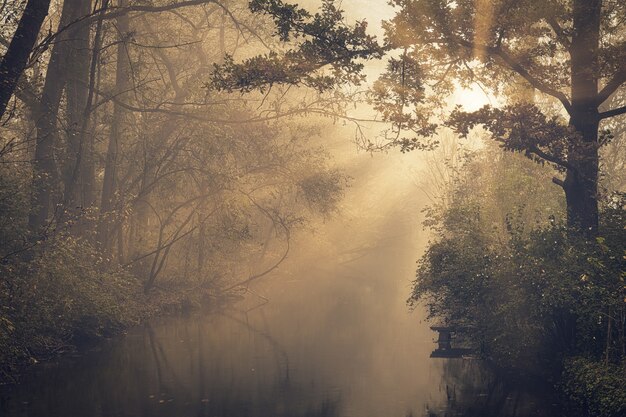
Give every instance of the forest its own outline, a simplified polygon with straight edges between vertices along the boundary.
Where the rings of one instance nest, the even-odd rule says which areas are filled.
[[[305,0],[298,4],[275,0],[0,0],[0,383],[18,387],[32,369],[147,325],[154,358],[166,354],[154,346],[153,321],[186,314],[225,315],[238,304],[281,297],[293,277],[311,272],[303,255],[328,243],[340,265],[351,244],[381,220],[381,237],[402,229],[393,217],[405,209],[422,224],[409,226],[418,237],[411,243],[396,241],[412,254],[398,262],[408,261],[414,272],[387,284],[356,283],[352,292],[340,281],[333,297],[357,299],[376,312],[391,289],[401,288],[401,307],[412,321],[458,330],[477,362],[510,380],[547,384],[558,414],[525,414],[517,399],[512,410],[504,398],[489,414],[471,406],[456,410],[456,398],[445,381],[446,412],[428,410],[419,415],[529,415],[616,417],[626,414],[626,3],[621,0]],[[287,316],[301,309],[317,320],[363,329],[356,313],[338,302],[325,317],[327,298],[316,299],[314,279],[290,302]],[[249,416],[343,415],[331,400],[299,414],[284,408],[245,409],[243,399],[232,413],[220,407],[197,415]],[[373,167],[382,159],[399,172],[407,160],[419,171],[412,190]],[[280,337],[252,327],[247,315],[243,323],[282,357]],[[374,161],[350,168],[344,146]],[[388,270],[381,252],[362,255],[379,263],[366,268]],[[185,410],[166,414],[151,412],[97,415],[187,415]],[[5,407],[6,415],[57,415],[20,413]],[[279,285],[262,287],[279,273]],[[335,240],[328,238],[318,230],[334,230]],[[359,185],[369,177],[379,186]]]

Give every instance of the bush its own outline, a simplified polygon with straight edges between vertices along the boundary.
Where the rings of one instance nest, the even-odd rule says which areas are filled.
[[[592,417],[620,417],[626,415],[626,384],[624,384],[624,367],[618,364],[607,364],[580,357],[575,357],[566,361],[562,378],[562,387],[569,399],[573,401],[579,410],[584,410]]]
[[[523,185],[541,177],[540,168],[524,166],[512,156],[505,156],[500,161],[470,160],[463,175],[453,181],[441,205],[430,207],[426,224],[434,230],[435,238],[420,261],[409,303],[425,302],[431,318],[468,330],[465,335],[483,355],[502,368],[508,368],[518,373],[530,373],[546,378],[561,378],[561,386],[577,408],[596,416],[624,415],[623,400],[626,339],[626,298],[625,273],[626,221],[624,195],[616,193],[603,200],[598,238],[588,240],[580,233],[567,227],[555,196],[545,190],[538,192]]]
[[[65,349],[80,342],[108,335],[136,320],[139,312],[136,295],[139,291],[139,283],[125,272],[108,268],[95,250],[85,242],[66,236],[58,236],[43,245],[33,259],[0,265],[4,279],[0,288],[0,302],[3,308],[0,312],[0,364],[14,364],[20,361],[31,360],[56,351]]]
[[[511,231],[508,241],[492,242],[488,233],[478,228],[471,215],[463,220],[464,227],[448,233],[430,246],[420,263],[410,302],[414,304],[421,300],[426,300],[430,315],[449,324],[467,328],[476,345],[484,347],[483,353],[505,367],[534,366],[539,369],[550,363],[558,364],[558,357],[576,352],[591,356],[606,355],[607,337],[609,341],[608,355],[616,361],[620,361],[619,333],[619,320],[615,316],[623,313],[623,250],[624,244],[623,223],[603,224],[601,237],[595,242],[583,241],[565,227],[556,223],[526,234]],[[611,315],[612,326],[607,328],[607,319]]]

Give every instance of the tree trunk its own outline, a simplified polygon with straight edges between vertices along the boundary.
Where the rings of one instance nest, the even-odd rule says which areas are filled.
[[[598,168],[599,164],[598,149],[598,129],[599,125],[598,100],[598,76],[599,72],[598,57],[600,25],[601,0],[574,0],[573,5],[573,28],[571,48],[571,86],[572,106],[570,124],[580,134],[569,145],[568,161],[571,166],[566,175],[564,186],[566,196],[569,226],[578,229],[585,235],[591,237],[596,236],[598,229]]]
[[[93,100],[95,95],[96,80],[98,76],[99,57],[102,48],[103,36],[103,21],[102,16],[108,5],[108,0],[103,0],[96,26],[88,71],[88,85],[86,89],[86,99],[80,120],[80,129],[78,135],[78,143],[72,170],[66,189],[66,199],[69,207],[75,206],[86,209],[95,205],[94,195],[95,179],[94,154],[94,136],[91,130]]]
[[[24,71],[44,20],[48,13],[50,0],[29,0],[13,37],[10,43],[7,51],[0,62],[0,118],[4,115],[9,101],[15,89],[20,77]]]
[[[122,218],[118,223],[117,238],[117,258],[119,264],[126,264],[124,231],[125,229],[126,219]]]
[[[64,170],[65,198],[68,204],[67,210],[71,210],[79,206],[85,207],[86,203],[82,198],[81,192],[82,184],[82,178],[74,178],[77,162],[86,150],[84,144],[83,126],[86,125],[84,118],[89,116],[86,112],[88,105],[88,99],[90,80],[90,60],[91,56],[90,39],[90,25],[85,22],[80,22],[68,28],[68,41],[70,49],[69,59],[72,65],[68,67],[68,80],[66,88],[67,106],[67,149],[68,159]],[[77,16],[84,16],[89,14],[91,10],[91,1],[81,1],[76,7]],[[79,182],[76,187],[72,186],[72,182]]]
[[[198,250],[197,263],[197,272],[199,277],[204,277],[204,273],[206,262],[206,242],[207,238],[206,233],[206,226],[202,219],[199,219],[200,223],[198,237],[198,242],[197,246]]]
[[[114,221],[112,218],[117,186],[117,165],[119,146],[122,139],[122,128],[126,110],[114,101],[113,115],[110,128],[109,142],[108,142],[102,190],[100,212],[99,241],[105,251],[110,254],[112,247],[112,239],[111,232]],[[118,43],[117,48],[116,82],[115,95],[118,100],[124,101],[127,97],[131,87],[130,78],[130,65],[126,41],[129,31],[129,18],[124,14],[117,18]],[[118,6],[124,8],[127,4],[127,0],[120,0]]]
[[[60,186],[54,152],[57,141],[57,121],[61,99],[67,81],[69,57],[68,32],[62,32],[57,38],[53,46],[40,101],[35,119],[37,135],[33,167],[33,191],[29,225],[31,230],[37,231],[47,223],[50,215],[50,209],[55,191]],[[78,17],[76,4],[77,0],[66,0],[63,5],[59,27],[63,28]]]
[[[611,357],[612,333],[612,314],[611,308],[609,305],[608,309],[607,320],[607,329],[605,349],[605,364],[607,367],[610,363]]]

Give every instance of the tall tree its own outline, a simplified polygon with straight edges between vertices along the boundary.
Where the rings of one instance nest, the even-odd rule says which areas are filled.
[[[604,139],[599,130],[602,120],[626,113],[626,106],[601,111],[600,107],[626,82],[626,33],[623,17],[626,13],[626,3],[615,0],[392,0],[392,5],[398,9],[395,17],[385,24],[387,44],[382,49],[397,51],[390,60],[389,69],[374,85],[371,95],[372,103],[394,127],[391,142],[407,150],[429,147],[427,139],[435,133],[434,110],[447,108],[446,99],[459,84],[466,85],[477,82],[495,94],[500,93],[514,76],[523,79],[526,84],[561,106],[561,115],[547,115],[536,106],[511,103],[500,108],[486,107],[470,114],[457,108],[446,123],[464,135],[475,125],[483,125],[506,149],[525,152],[529,157],[554,165],[565,177],[553,180],[565,191],[569,224],[592,237],[598,230],[598,150]],[[356,58],[377,56],[380,52],[361,28],[362,22],[352,27],[347,24],[331,0],[324,1],[322,11],[316,14],[279,0],[253,0],[250,4],[252,11],[270,16],[275,22],[280,39],[290,42],[287,52],[280,56],[273,54],[252,58],[241,63],[230,61],[216,69],[212,82],[217,88],[245,91],[278,83],[312,85],[320,89],[355,79],[360,69],[354,63]],[[332,77],[322,71],[332,66]]]
[[[97,48],[101,45],[90,45],[91,27],[87,22],[80,21],[71,25],[68,31],[68,42],[70,46],[68,61],[72,63],[67,69],[66,97],[67,113],[67,163],[64,170],[65,200],[68,204],[68,209],[78,206],[87,207],[91,204],[89,192],[85,193],[89,180],[85,167],[91,158],[89,154],[93,137],[87,131],[92,114],[88,101],[90,89],[92,89],[95,75],[90,63],[98,58]],[[88,16],[91,11],[91,1],[82,1],[76,7],[77,16]]]
[[[59,187],[59,181],[58,166],[55,155],[55,150],[58,140],[57,122],[61,101],[68,77],[69,56],[71,51],[70,42],[68,42],[69,33],[67,30],[59,32],[51,51],[43,87],[37,111],[35,115],[36,139],[33,167],[34,172],[31,211],[29,217],[29,225],[32,230],[36,231],[46,224],[50,215],[50,208],[55,202],[53,197],[58,194],[55,190]],[[59,25],[59,29],[65,28],[80,17],[81,0],[66,0],[63,4]]]
[[[109,253],[111,249],[111,239],[112,213],[115,201],[115,195],[117,188],[117,179],[118,157],[119,147],[122,141],[124,119],[126,111],[118,101],[114,101],[113,106],[113,112],[105,159],[105,163],[101,197],[100,212],[103,217],[100,225],[99,240],[104,249]],[[127,42],[130,35],[129,17],[125,14],[118,17],[116,21],[116,28],[118,41],[116,53],[115,96],[121,101],[127,101],[131,87],[129,54]],[[127,0],[118,0],[118,7],[122,8],[127,6]]]
[[[15,33],[8,47],[7,51],[0,62],[0,118],[4,115],[9,101],[14,92],[20,77],[26,68],[30,55],[35,43],[44,20],[48,13],[50,0],[28,0],[26,6]]]

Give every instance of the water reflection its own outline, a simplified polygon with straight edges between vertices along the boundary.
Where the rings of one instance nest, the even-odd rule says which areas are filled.
[[[341,397],[338,390],[290,375],[287,355],[271,336],[236,317],[219,316],[211,320],[182,318],[164,321],[155,326],[149,326],[120,340],[108,343],[100,349],[92,351],[83,357],[65,358],[58,364],[39,368],[20,385],[3,393],[0,408],[2,415],[17,416],[191,416],[254,417],[287,416],[328,417],[341,415]]]
[[[383,368],[363,366],[358,352],[353,352],[353,360],[336,351],[341,343],[331,337],[319,344],[308,338],[312,350],[298,347],[293,334],[285,338],[274,337],[264,314],[251,317],[240,312],[233,311],[222,314],[169,319],[138,329],[125,337],[111,341],[83,356],[64,358],[58,363],[38,367],[17,387],[0,391],[0,415],[27,417],[147,416],[180,417],[337,417],[341,416],[484,417],[553,417],[558,415],[545,407],[538,391],[493,374],[479,360],[457,359],[418,359],[417,363],[408,363],[405,356],[388,356]],[[324,342],[329,343],[333,350],[323,351]],[[413,379],[405,379],[404,368]]]
[[[552,390],[547,382],[527,381],[504,376],[494,371],[482,361],[467,359],[449,359],[444,361],[443,376],[440,389],[445,392],[446,401],[434,407],[427,405],[426,417],[483,417],[487,416],[502,417],[557,417],[561,415],[558,404],[552,404]]]
[[[522,414],[535,401],[492,379],[478,363],[454,359],[429,359],[437,338],[420,310],[409,315],[405,302],[415,270],[415,260],[426,242],[416,215],[422,206],[410,183],[398,176],[403,171],[395,155],[388,160],[366,156],[350,172],[359,180],[351,190],[341,218],[329,222],[314,234],[294,238],[294,247],[301,248],[276,273],[253,288],[263,302],[253,294],[228,312],[166,319],[107,342],[86,354],[33,368],[17,388],[0,387],[0,417],[14,417],[336,417],[472,416],[499,417],[505,411],[517,417],[542,416],[538,414]]]

